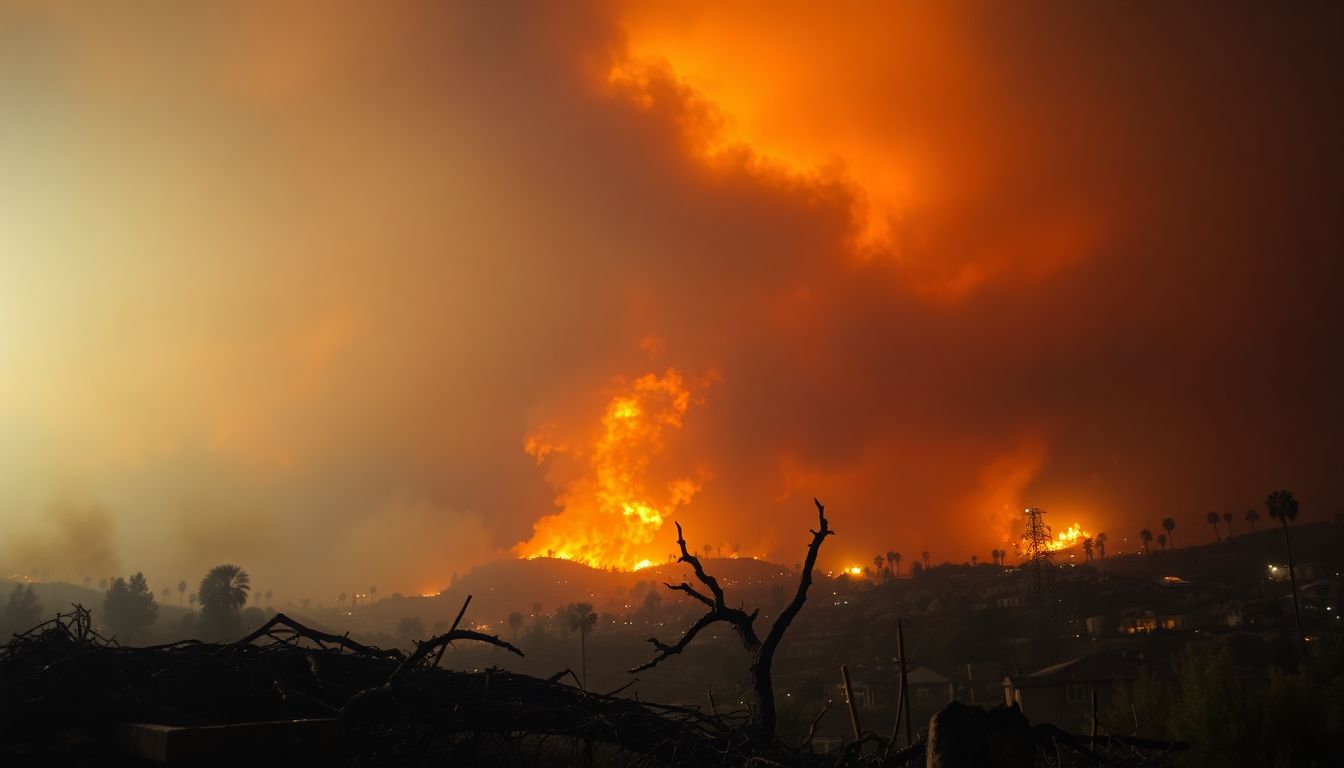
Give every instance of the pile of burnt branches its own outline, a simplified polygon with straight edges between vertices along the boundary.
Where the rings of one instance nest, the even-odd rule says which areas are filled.
[[[555,678],[543,679],[497,670],[458,672],[438,667],[444,647],[458,639],[486,642],[521,655],[521,651],[499,638],[458,628],[420,643],[412,654],[363,645],[347,637],[310,629],[281,614],[239,642],[222,644],[188,641],[152,647],[125,647],[96,633],[86,609],[78,606],[0,646],[0,762],[54,759],[91,764],[114,762],[114,732],[120,722],[194,726],[330,717],[339,723],[339,744],[333,745],[334,762],[359,765],[434,763],[447,759],[490,764],[542,762],[556,750],[570,750],[584,760],[596,753],[618,756],[617,763],[739,765],[764,759],[770,764],[833,764],[833,759],[751,744],[741,716],[709,714],[696,708],[649,703],[618,695],[589,692]]]

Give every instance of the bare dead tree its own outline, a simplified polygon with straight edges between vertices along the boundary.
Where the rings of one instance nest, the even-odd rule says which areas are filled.
[[[708,611],[688,629],[677,643],[669,645],[655,638],[649,638],[657,653],[649,662],[628,671],[635,673],[650,669],[673,655],[681,653],[699,632],[718,622],[729,623],[752,658],[750,672],[757,703],[753,720],[754,736],[763,741],[774,741],[776,726],[776,713],[771,672],[774,655],[783,636],[805,603],[819,549],[826,537],[833,534],[824,515],[824,506],[814,499],[819,518],[819,528],[811,531],[813,535],[801,573],[798,587],[792,600],[779,615],[762,642],[753,626],[760,609],[747,613],[741,609],[726,606],[723,589],[714,577],[706,573],[699,559],[688,550],[680,523],[676,524],[681,555],[678,561],[688,563],[693,569],[697,580],[710,591],[708,595],[689,583],[665,584],[671,590],[682,592],[705,605]]]

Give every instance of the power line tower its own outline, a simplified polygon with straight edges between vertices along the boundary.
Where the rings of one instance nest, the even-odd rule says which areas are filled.
[[[1032,622],[1038,636],[1048,634],[1053,626],[1054,614],[1054,603],[1051,587],[1052,562],[1053,552],[1050,547],[1053,540],[1050,528],[1043,520],[1044,510],[1034,507],[1025,510],[1027,521],[1023,539],[1025,564],[1029,572],[1029,584],[1028,601]]]

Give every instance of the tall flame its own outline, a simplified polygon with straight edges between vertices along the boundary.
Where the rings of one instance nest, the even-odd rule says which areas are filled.
[[[610,400],[601,419],[601,431],[590,448],[584,474],[566,483],[556,501],[563,511],[542,518],[534,526],[534,537],[514,548],[524,558],[554,557],[583,563],[595,567],[634,570],[650,565],[647,550],[673,510],[688,503],[700,489],[699,483],[689,478],[675,479],[656,491],[646,480],[652,459],[664,451],[664,431],[680,428],[692,396],[680,373],[670,368],[663,376],[647,373]],[[542,463],[555,454],[571,451],[539,433],[526,438],[523,449]]]

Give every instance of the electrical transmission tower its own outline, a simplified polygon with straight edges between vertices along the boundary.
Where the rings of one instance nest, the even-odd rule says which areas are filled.
[[[1043,520],[1044,510],[1033,507],[1025,510],[1027,521],[1023,538],[1025,563],[1030,577],[1028,600],[1033,625],[1038,635],[1047,634],[1053,630],[1054,612],[1054,600],[1051,588],[1052,559],[1053,551],[1049,548],[1053,540],[1050,528]]]

